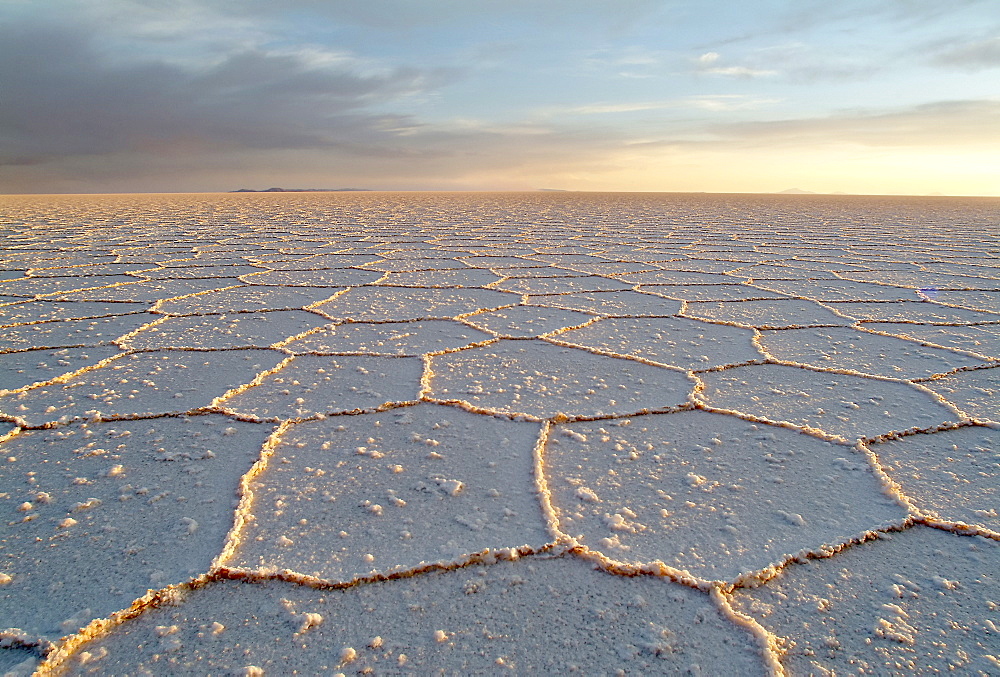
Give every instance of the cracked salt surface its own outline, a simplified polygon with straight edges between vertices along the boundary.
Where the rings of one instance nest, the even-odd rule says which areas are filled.
[[[66,294],[61,294],[57,297],[69,301],[93,301],[150,303],[210,290],[225,288],[242,284],[237,277],[173,280],[162,282],[131,282],[113,286]]]
[[[951,325],[941,326],[901,323],[866,322],[863,327],[867,330],[897,336],[936,346],[959,350],[968,351],[992,360],[1000,360],[1000,324],[963,326],[959,325]]]
[[[0,394],[0,415],[29,427],[52,423],[61,423],[81,418],[122,417],[143,417],[185,412],[209,406],[214,398],[243,383],[249,383],[258,373],[276,366],[284,356],[275,351],[259,350],[232,350],[228,351],[162,351],[121,354],[62,380],[57,380],[13,393]]]
[[[0,510],[5,531],[1,569],[10,579],[0,596],[0,615],[7,625],[54,640],[129,605],[148,590],[188,580],[208,568],[223,545],[232,523],[233,504],[241,475],[249,470],[271,429],[216,416],[77,424],[50,430],[25,431],[6,442],[0,465],[0,482],[7,490],[0,497]]]
[[[144,330],[123,338],[118,344],[133,350],[152,350],[158,348],[221,349],[244,348],[265,348],[328,324],[329,320],[319,315],[300,310],[277,310],[269,312],[171,316]]]
[[[318,305],[314,309],[334,318],[368,321],[434,319],[444,319],[474,312],[486,308],[492,309],[515,304],[520,300],[517,295],[504,292],[484,289],[436,289],[389,287],[381,288],[366,287],[348,289],[345,293],[328,302]]]
[[[807,326],[831,326],[851,324],[851,320],[815,302],[793,299],[781,299],[779,300],[755,300],[716,302],[692,302],[686,304],[683,313],[689,317],[761,329],[788,329]]]
[[[597,416],[620,415],[680,406],[686,402],[694,384],[684,373],[635,361],[599,356],[587,351],[536,341],[501,340],[497,343],[433,357],[429,396],[436,400],[464,402],[477,409],[511,415],[523,414],[541,418],[564,416]]]
[[[779,360],[794,362],[820,368],[848,369],[874,375],[906,379],[925,377],[952,371],[959,368],[981,365],[983,361],[941,349],[927,347],[900,339],[867,333],[846,327],[761,331],[760,344],[767,354]]]
[[[75,320],[56,320],[2,327],[3,334],[0,338],[0,350],[22,350],[58,347],[88,346],[108,344],[125,335],[131,333],[156,320],[156,316],[144,314],[134,314],[99,318],[87,318]]]
[[[576,671],[607,673],[620,669],[640,672],[761,675],[765,672],[749,635],[728,621],[702,594],[648,577],[636,579],[610,577],[577,560],[563,558],[497,563],[335,590],[318,590],[274,580],[246,584],[224,580],[185,594],[183,605],[153,610],[88,646],[86,660],[80,652],[72,657],[71,670],[82,673],[116,668],[130,673],[163,670],[170,672],[244,670],[244,674],[381,672],[429,674],[440,669],[461,674],[562,674]]]
[[[754,331],[738,327],[720,326],[682,317],[661,318],[607,318],[585,327],[558,334],[559,341],[600,351],[636,357],[682,368],[694,370],[762,360],[763,356],[753,345]]]
[[[673,300],[669,300],[653,294],[630,291],[611,291],[605,292],[556,294],[550,295],[530,295],[526,297],[529,304],[589,312],[610,316],[667,316],[677,314],[680,310],[682,304]]]
[[[943,431],[937,434],[917,434],[884,440],[870,446],[883,468],[922,511],[947,521],[980,526],[1000,535],[1000,503],[997,499],[996,477],[1000,464],[1000,429],[980,426],[969,426]]]
[[[378,408],[386,404],[417,400],[423,368],[422,362],[414,357],[391,357],[347,356],[338,357],[299,355],[283,363],[277,371],[263,376],[255,383],[229,394],[217,401],[218,406],[237,414],[264,420],[279,420]]]
[[[509,308],[467,316],[465,322],[499,337],[516,338],[524,338],[537,337],[594,321],[594,316],[584,313],[570,310],[532,306],[514,306]]]
[[[932,428],[945,423],[958,421],[958,415],[928,393],[906,383],[872,379],[854,375],[810,370],[796,366],[764,364],[745,366],[698,374],[706,385],[700,396],[708,406],[805,427],[847,440],[870,438],[900,430]]]
[[[16,303],[0,307],[0,323],[6,327],[23,324],[51,321],[97,318],[146,312],[149,308],[146,304],[128,303],[73,301],[29,301],[21,303]]]
[[[801,551],[818,551],[871,530],[900,524],[907,513],[889,497],[880,493],[877,479],[863,457],[849,447],[828,442],[784,428],[754,424],[734,417],[696,411],[628,418],[611,425],[604,421],[557,426],[548,440],[544,462],[561,530],[610,559],[640,564],[657,561],[703,579],[731,581],[780,564]]]
[[[976,419],[1000,424],[1000,370],[994,367],[990,369],[964,371],[922,382],[923,385],[949,401],[966,414]]]
[[[0,672],[83,673],[461,672],[790,674],[955,672],[991,675],[1000,665],[997,612],[997,396],[1000,392],[1000,240],[992,201],[811,198],[808,204],[779,196],[343,193],[282,195],[0,197],[5,234],[0,264],[0,513]]]
[[[958,324],[1000,322],[1000,314],[942,305],[927,301],[902,301],[893,303],[877,302],[830,302],[830,306],[841,314],[858,320],[878,322],[910,322],[924,324]]]
[[[284,349],[294,352],[308,352],[325,354],[356,353],[417,356],[427,353],[452,350],[491,339],[492,335],[451,320],[429,320],[425,321],[404,321],[377,323],[349,322],[324,328],[284,344]]]
[[[882,534],[878,540],[843,550],[830,559],[814,559],[790,566],[764,586],[734,591],[734,607],[759,621],[764,627],[785,639],[787,668],[794,674],[827,674],[851,671],[887,674],[955,672],[961,674],[995,674],[999,663],[997,638],[1000,547],[995,540],[963,537],[924,527],[915,527],[901,533]]]
[[[525,547],[537,552],[550,540],[532,486],[533,449],[540,425],[483,417],[450,407],[422,404],[374,414],[326,419],[300,424],[286,433],[253,485],[255,519],[238,535],[239,545],[227,566],[287,569],[333,582],[346,582],[373,572],[388,573],[467,557],[483,551]]]
[[[38,383],[46,382],[66,374],[97,365],[101,362],[122,352],[115,346],[92,346],[90,347],[75,347],[29,350],[18,352],[0,353],[0,391],[16,390]]]

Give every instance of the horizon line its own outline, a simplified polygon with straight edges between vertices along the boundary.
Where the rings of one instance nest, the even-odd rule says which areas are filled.
[[[171,191],[121,191],[99,192],[26,192],[10,193],[0,192],[0,197],[38,196],[115,195],[228,195],[330,193],[590,193],[708,195],[767,195],[796,198],[807,197],[899,197],[922,198],[975,198],[1000,199],[1000,195],[962,195],[939,193],[867,193],[821,192],[792,189],[781,191],[684,191],[569,189],[527,188],[523,189],[460,189],[456,188],[438,189],[382,189],[353,188],[349,189],[286,189],[278,191],[241,189],[237,190]]]

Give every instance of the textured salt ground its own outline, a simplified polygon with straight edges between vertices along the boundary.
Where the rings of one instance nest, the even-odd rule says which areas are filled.
[[[784,295],[775,293],[745,284],[703,284],[699,285],[642,285],[642,291],[659,295],[667,298],[691,302],[708,301],[743,301],[788,298]]]
[[[509,415],[525,414],[542,418],[558,416],[597,416],[620,415],[679,406],[685,403],[694,385],[684,373],[634,361],[600,356],[578,349],[558,346],[540,341],[503,340],[489,345],[433,357],[429,396],[435,399],[464,402],[476,408]]]
[[[229,351],[159,351],[143,353],[124,354],[97,368],[81,372],[65,381],[39,386],[15,393],[0,395],[0,415],[19,420],[30,426],[103,416],[149,416],[184,412],[210,405],[213,399],[242,384],[250,382],[258,373],[276,366],[285,356],[275,351],[261,350],[233,350]]]
[[[250,286],[241,286],[222,290],[211,291],[181,298],[161,301],[154,306],[154,310],[162,313],[174,315],[216,314],[270,310],[290,310],[321,303],[334,295],[338,290],[323,287],[319,288],[296,287],[291,289]]]
[[[1000,423],[1000,371],[995,367],[988,369],[965,371],[923,382],[921,383],[947,400],[971,417],[981,420]]]
[[[260,378],[260,382],[218,400],[217,404],[228,411],[262,420],[278,420],[292,418],[307,418],[321,415],[377,408],[389,403],[417,400],[424,363],[414,357],[325,356],[301,355],[291,359],[278,371]]]
[[[351,288],[343,294],[328,302],[314,308],[333,318],[347,318],[357,321],[371,321],[433,319],[444,319],[485,309],[492,309],[519,303],[519,295],[484,289],[450,289],[438,290],[394,287],[374,288]]]
[[[940,326],[900,323],[866,322],[864,325],[865,329],[952,349],[968,351],[992,360],[1000,360],[1000,324],[963,326]]]
[[[994,313],[1000,313],[1000,291],[943,291],[937,292],[929,290],[921,290],[920,294],[929,300],[935,301],[942,304],[957,306]]]
[[[240,281],[254,285],[289,286],[317,286],[339,288],[343,288],[373,283],[383,277],[384,273],[375,271],[352,269],[321,269],[317,270],[272,270],[242,275]]]
[[[786,281],[775,279],[755,279],[753,283],[754,287],[787,295],[819,301],[888,301],[918,300],[917,294],[914,290],[869,284],[848,280],[831,279],[815,280],[811,279],[803,280]]]
[[[958,532],[947,535],[953,552],[977,541],[972,532],[996,538],[994,430],[986,425],[954,424],[962,416],[926,388],[947,388],[935,391],[965,413],[985,421],[997,419],[990,409],[996,386],[991,369],[977,369],[931,378],[937,358],[979,365],[1000,358],[996,348],[1000,324],[966,324],[998,321],[991,304],[997,292],[995,262],[1000,240],[989,236],[996,224],[991,212],[962,205],[953,213],[925,204],[910,210],[880,202],[860,207],[841,202],[829,218],[778,210],[779,198],[756,198],[752,208],[725,197],[727,208],[740,204],[741,221],[707,203],[677,209],[677,197],[638,196],[602,202],[606,198],[544,195],[504,199],[444,195],[399,199],[381,195],[295,196],[245,196],[241,194],[170,203],[176,211],[152,211],[153,197],[114,198],[135,205],[126,209],[75,205],[64,199],[55,219],[35,202],[18,203],[7,247],[26,245],[31,248],[7,257],[21,271],[31,268],[64,281],[84,271],[111,273],[142,266],[160,281],[143,282],[137,270],[109,286],[51,294],[49,299],[109,302],[135,301],[125,314],[87,311],[85,317],[114,323],[123,318],[163,318],[149,308],[174,308],[209,327],[233,309],[250,316],[275,315],[275,311],[297,317],[312,304],[312,294],[327,295],[318,301],[336,312],[314,312],[321,323],[299,335],[290,327],[275,331],[283,336],[275,350],[179,350],[123,355],[116,349],[111,360],[98,366],[81,357],[97,347],[23,351],[2,356],[41,357],[35,364],[11,362],[29,381],[36,375],[56,382],[0,397],[0,412],[8,419],[50,428],[33,432],[0,422],[0,456],[17,459],[22,468],[47,458],[31,450],[8,453],[15,441],[35,434],[64,434],[83,425],[73,418],[145,417],[135,424],[184,420],[184,412],[216,412],[194,418],[222,420],[229,427],[271,431],[271,423],[243,423],[267,411],[266,418],[278,424],[278,434],[264,442],[265,433],[241,447],[247,465],[226,478],[239,484],[244,495],[239,508],[228,507],[229,536],[204,551],[215,563],[182,554],[175,583],[194,575],[218,582],[190,593],[195,595],[216,585],[232,586],[219,578],[273,576],[297,557],[304,570],[311,561],[315,574],[328,565],[320,538],[336,536],[334,547],[343,547],[339,528],[323,530],[321,536],[281,540],[283,533],[316,525],[307,512],[319,503],[314,491],[296,494],[305,512],[292,524],[287,499],[278,497],[271,506],[254,500],[254,492],[285,491],[289,497],[301,486],[322,490],[332,449],[316,451],[299,434],[313,426],[352,429],[355,465],[381,455],[428,452],[410,465],[452,463],[454,470],[421,480],[441,498],[438,503],[421,504],[433,494],[407,501],[399,498],[405,470],[387,475],[385,498],[360,498],[356,513],[346,508],[342,522],[365,523],[365,529],[346,532],[351,539],[361,539],[394,511],[439,506],[424,522],[440,525],[417,545],[442,552],[443,578],[481,567],[495,573],[512,545],[485,545],[490,534],[502,533],[493,543],[519,543],[527,566],[543,565],[551,552],[572,565],[559,572],[568,588],[578,587],[589,575],[576,573],[599,561],[604,571],[591,571],[593,578],[630,591],[650,580],[681,591],[723,617],[726,631],[754,641],[747,656],[752,668],[780,674],[782,662],[795,673],[794,659],[782,659],[780,648],[807,636],[815,624],[779,637],[729,612],[725,595],[767,587],[798,564],[782,564],[788,557],[815,550],[833,556],[819,561],[837,571],[844,555],[879,541],[856,542],[867,529],[921,522]],[[754,337],[754,329],[727,326],[734,321],[681,318],[684,301],[696,308],[716,304],[747,314],[755,327],[763,315],[781,321],[781,330],[761,329],[779,360],[802,364],[827,354],[841,367],[828,371],[783,365],[730,366],[739,351],[719,349],[707,370],[696,361],[661,367],[641,362],[663,346],[644,330],[665,321],[710,329],[699,342],[732,330],[731,346],[744,345],[739,337]],[[567,671],[564,662],[579,654],[579,634],[613,638],[596,644],[578,665],[584,672],[607,672],[630,666],[619,661],[636,654],[651,665],[638,672],[677,672],[682,668],[662,662],[676,655],[678,644],[655,627],[638,642],[619,629],[595,631],[579,619],[587,614],[608,615],[579,604],[539,614],[547,629],[558,626],[569,629],[560,642],[545,647],[553,670]],[[437,574],[420,571],[427,555],[392,559],[399,552],[387,546],[398,533],[361,553],[362,573],[379,578],[391,571],[406,577],[381,584],[358,580],[349,590],[364,591],[383,585],[385,598],[396,604],[393,585],[405,583],[433,598],[435,590],[427,587]],[[449,442],[436,434],[456,427],[440,426],[429,434],[381,439],[356,426],[367,420],[425,410],[446,412],[447,420],[470,420],[470,433]],[[341,671],[363,670],[364,638],[348,642],[338,639],[297,655],[303,671],[317,671],[322,664]],[[211,647],[194,647],[168,624],[153,623],[154,642],[128,647],[121,655],[143,655],[147,648],[153,653],[146,665],[161,668],[186,652],[204,659]],[[0,630],[0,660],[24,673],[50,649],[40,635],[22,630]],[[649,433],[659,426],[676,450],[688,439],[704,442],[678,459],[698,468],[680,478],[673,463],[665,470],[643,466],[651,460]],[[270,559],[260,571],[218,569],[220,561],[233,565],[243,536],[256,528],[254,518],[266,520],[275,540],[254,541]],[[581,330],[554,329],[546,340],[490,340],[491,335],[464,324],[477,317],[492,318],[498,331],[533,336],[550,327],[551,312],[577,314],[589,325]],[[686,491],[680,515],[706,505],[693,523],[676,516],[673,524],[660,512],[647,519],[633,503],[653,486],[675,499]],[[131,611],[111,622],[113,632],[137,628],[185,594],[181,590],[152,592]],[[309,636],[319,628],[352,627],[345,607],[325,620],[279,601],[294,640]],[[121,673],[123,669],[101,667],[101,647],[71,634],[56,643],[64,649],[50,654],[50,667],[65,659],[88,661],[80,669]],[[804,308],[850,308],[856,312],[826,328],[800,331],[798,321],[787,302],[805,303]],[[492,421],[502,430],[531,430],[518,445],[516,479],[500,483],[491,474],[512,469],[495,455],[502,439],[485,421]],[[633,433],[637,424],[647,429],[639,439],[612,435],[614,463],[591,448],[610,446],[576,430],[583,427]],[[470,623],[466,619],[457,629],[413,627],[413,631],[438,650]],[[601,347],[569,348],[558,344],[570,335],[605,325]],[[296,593],[328,592],[307,587],[321,583],[293,571],[274,584]],[[513,283],[546,286],[557,293],[524,295],[495,289],[504,275]],[[947,628],[936,646],[955,646],[961,652],[961,613],[948,614],[958,625]],[[721,430],[774,432],[774,439],[745,439],[737,434],[702,439],[712,426]],[[78,500],[77,528],[86,514],[98,515],[108,502],[89,503],[91,494]],[[916,385],[846,374],[860,369],[918,380]],[[148,332],[171,319],[123,335],[123,351],[134,337],[161,348]],[[475,441],[479,465],[466,462],[462,451],[446,456],[439,450],[447,444],[465,450]],[[67,326],[50,334],[72,337],[88,324],[67,322],[60,315],[48,324]],[[385,411],[345,415],[329,409],[361,402]],[[582,548],[558,528],[570,524],[572,509],[585,516],[577,518]],[[497,491],[456,511],[448,508],[478,495],[472,490],[487,484]],[[715,505],[725,480],[743,488],[737,497]],[[627,287],[616,291],[574,291],[602,280]],[[0,300],[36,305],[34,296],[0,291]],[[467,652],[483,656],[490,640],[479,638],[462,645]],[[871,663],[874,672],[897,669],[884,651]],[[76,626],[128,606],[127,600],[110,612],[75,614]],[[582,476],[594,479],[580,495],[564,480]],[[344,368],[321,374],[325,360],[343,362],[350,378],[337,378]],[[374,667],[378,671],[401,671],[396,653]],[[261,587],[240,585],[242,608],[260,599],[247,591]],[[738,376],[743,384],[725,394],[718,380]],[[251,663],[223,659],[222,671],[240,671]],[[629,472],[648,481],[633,491],[622,478]],[[278,634],[265,630],[250,640],[270,646]],[[513,632],[516,646],[537,647],[536,639]],[[209,623],[193,635],[203,641],[219,628]],[[94,592],[111,583],[101,576],[85,582]],[[603,420],[564,423],[566,416],[603,416]],[[687,419],[700,422],[678,436],[671,431]],[[752,454],[769,445],[796,453],[763,452],[765,461]],[[524,584],[543,586],[544,575],[536,569]],[[634,275],[660,279],[632,290]],[[674,494],[652,476],[682,483]],[[386,364],[413,366],[398,372],[368,368]],[[478,672],[504,669],[486,658],[483,663],[455,663],[487,666]],[[447,615],[472,610],[455,603],[445,605]],[[897,231],[879,223],[904,223],[913,219],[912,227]],[[0,595],[18,579],[0,575]],[[690,410],[701,406],[718,407],[731,413],[709,413]],[[518,420],[522,415],[553,420],[556,425]],[[16,272],[14,283],[45,282]],[[430,401],[454,400],[451,405],[415,404],[417,397]],[[291,456],[311,454],[310,464],[298,466]],[[768,466],[744,483],[753,463]],[[241,625],[248,617],[234,607],[217,611],[236,614]],[[529,614],[539,612],[541,595],[533,595]],[[438,654],[433,668],[451,664],[446,654]],[[673,567],[687,566],[698,578],[686,578]],[[723,666],[714,671],[746,673],[742,666]],[[499,510],[510,529],[488,518]],[[874,603],[863,585],[852,594]],[[704,653],[704,635],[696,636],[695,653]],[[886,313],[894,322],[875,322],[875,312]],[[28,480],[46,475],[31,468],[23,474]],[[645,409],[673,412],[627,417]],[[456,397],[438,391],[450,389],[472,391]],[[516,499],[532,509],[524,512],[508,504]],[[911,671],[925,671],[931,668],[916,659]],[[621,359],[615,345],[630,351],[632,359]],[[574,453],[559,458],[558,445],[565,445]],[[880,285],[861,276],[887,275]],[[91,428],[124,424],[120,422],[87,423]],[[551,471],[557,460],[567,468],[565,474]],[[665,500],[660,493],[650,494],[649,505]],[[32,325],[10,327],[19,337]],[[239,413],[226,407],[230,401],[241,401]],[[896,629],[878,625],[883,635],[891,637]],[[720,523],[719,534],[699,527]],[[91,338],[104,340],[106,332],[97,328]],[[755,270],[754,285],[746,284],[749,269]],[[525,357],[520,364],[506,361],[511,355]],[[193,527],[182,515],[179,530]],[[852,444],[863,431],[868,443]],[[907,426],[924,432],[897,434]],[[170,447],[141,446],[148,453]],[[713,588],[712,577],[730,581]],[[760,482],[759,474],[784,482]],[[477,612],[476,619],[491,618],[491,612]],[[650,399],[658,404],[632,411]],[[42,595],[32,595],[23,606],[28,607]],[[582,452],[597,461],[580,463]],[[24,488],[20,480],[10,485],[18,492]],[[700,369],[693,380],[685,368]],[[683,620],[695,631],[705,626]],[[112,198],[95,198],[90,202],[104,204]],[[358,474],[360,487],[371,476]],[[765,299],[776,307],[764,313]],[[845,491],[851,500],[834,501]],[[77,313],[84,305],[66,304]],[[270,337],[261,331],[252,341]],[[0,483],[0,493],[13,493]],[[16,518],[32,513],[16,510]],[[701,559],[694,554],[717,553]],[[37,649],[25,649],[41,639]]]
[[[328,319],[316,314],[300,310],[279,310],[267,312],[168,317],[154,326],[122,339],[119,344],[131,350],[150,350],[158,348],[223,349],[242,348],[264,348],[281,342],[330,323]]]
[[[779,360],[794,362],[820,368],[851,370],[886,377],[908,379],[925,377],[983,364],[981,360],[937,348],[927,347],[901,339],[867,333],[846,327],[761,331],[760,345],[767,354]]]
[[[504,309],[476,314],[463,318],[466,323],[499,337],[512,338],[523,338],[536,337],[588,323],[595,319],[593,315],[571,310],[530,306],[514,306]]]
[[[481,287],[498,282],[504,278],[488,270],[464,269],[462,270],[425,270],[388,273],[378,281],[379,285],[387,286],[448,287]]]
[[[552,478],[550,487],[560,529],[606,557],[640,565],[656,560],[704,579],[733,580],[783,562],[800,551],[814,551],[843,542],[865,531],[900,524],[906,513],[892,498],[880,492],[878,482],[862,455],[851,449],[780,427],[755,424],[729,416],[691,411],[606,422],[579,423],[556,427],[545,449],[545,468]]]
[[[968,263],[953,261],[934,261],[921,263],[921,268],[929,272],[1000,279],[1000,262],[995,259],[991,262],[983,257],[974,257],[973,261]]]
[[[28,271],[28,276],[35,278],[48,277],[84,277],[125,274],[151,270],[158,268],[158,264],[117,263],[112,260],[106,263],[90,263],[82,265],[59,265],[55,262],[49,262],[55,265],[49,265],[33,268]]]
[[[608,261],[600,261],[602,262],[578,263],[569,263],[555,264],[557,268],[561,268],[568,271],[578,272],[587,275],[613,276],[639,272],[650,270],[653,266],[635,263]]]
[[[83,368],[92,366],[121,352],[116,346],[90,346],[32,350],[6,353],[0,353],[0,390],[14,390],[42,382],[48,381]]]
[[[747,276],[732,275],[684,271],[656,270],[645,272],[623,275],[616,278],[632,285],[688,285],[721,284],[735,284],[746,280]]]
[[[610,316],[665,316],[677,314],[682,306],[678,301],[666,299],[656,295],[632,291],[610,291],[604,292],[555,294],[549,295],[528,295],[527,304],[561,308]]]
[[[130,302],[150,304],[158,301],[210,290],[226,288],[242,284],[237,277],[214,277],[205,279],[171,280],[161,282],[142,282],[138,281],[84,291],[57,295],[60,300],[82,302]]]
[[[585,277],[594,277],[587,273],[566,270],[543,264],[543,267],[495,268],[489,270],[497,275],[514,280],[533,278],[559,278],[565,280],[572,278]]]
[[[465,271],[469,269],[460,261],[448,259],[441,259],[431,260],[419,258],[417,259],[402,258],[393,260],[387,259],[365,265],[365,270],[377,271],[385,274],[436,270],[443,271]]]
[[[660,318],[611,318],[599,320],[588,326],[559,334],[556,338],[561,342],[606,352],[635,357],[685,369],[703,369],[760,360],[764,357],[753,345],[754,331],[738,327],[713,325],[684,317]]]
[[[0,283],[0,293],[14,296],[29,297],[62,294],[79,290],[102,287],[129,282],[135,282],[137,278],[124,275],[107,275],[105,276],[81,277],[56,277],[24,278]]]
[[[234,277],[261,271],[260,267],[249,265],[206,265],[202,266],[194,266],[162,268],[135,273],[136,277],[144,278],[157,281],[163,281],[177,279],[207,279],[221,277]]]
[[[428,563],[458,561],[482,550],[527,547],[537,550],[550,540],[532,485],[533,449],[540,425],[478,416],[456,408],[425,404],[378,413],[303,423],[285,436],[254,485],[254,519],[239,535],[240,546],[227,565],[287,569],[333,582],[345,582],[370,573],[413,569]]]
[[[0,350],[21,350],[107,344],[156,320],[156,315],[134,314],[130,315],[72,320],[52,321],[3,327],[0,337]]]
[[[0,465],[0,507],[5,533],[0,550],[0,571],[10,578],[0,597],[0,613],[5,625],[54,640],[127,606],[148,589],[182,582],[206,570],[221,549],[232,523],[232,512],[240,478],[250,468],[271,427],[233,421],[223,416],[78,424],[53,430],[24,431],[5,443]]]
[[[589,292],[627,290],[631,289],[634,285],[621,282],[617,280],[598,276],[580,276],[578,277],[545,277],[509,278],[495,285],[494,288],[519,294],[543,295],[550,294],[562,294],[574,292]]]
[[[956,290],[977,289],[996,290],[1000,289],[1000,280],[996,277],[977,277],[961,275],[952,275],[922,271],[873,270],[873,271],[839,273],[839,277],[864,282],[869,282],[916,289],[933,287],[939,289],[952,289]]]
[[[328,254],[316,254],[303,258],[299,258],[294,261],[267,263],[262,264],[263,267],[275,270],[313,270],[336,269],[346,269],[382,261],[381,257],[374,254],[345,254],[332,253]]]
[[[508,268],[544,268],[551,269],[550,264],[543,261],[514,256],[490,255],[482,256],[463,256],[458,259],[468,266],[487,269]]]
[[[750,635],[724,618],[704,594],[654,578],[625,579],[596,571],[584,562],[563,558],[497,563],[336,590],[315,590],[275,581],[250,584],[224,580],[186,594],[182,603],[153,610],[88,647],[86,659],[78,653],[71,667],[75,673],[225,671],[254,666],[265,672],[430,673],[441,669],[464,674],[559,674],[578,671],[610,674],[618,670],[641,673],[758,674],[764,673]]]
[[[765,364],[745,366],[698,374],[706,386],[699,396],[709,406],[807,427],[848,440],[874,437],[913,428],[931,428],[944,423],[958,421],[958,415],[928,393],[906,383],[892,382],[845,374],[815,371],[792,366]]]
[[[784,265],[772,265],[764,263],[739,268],[730,274],[735,275],[742,275],[755,281],[762,280],[779,280],[794,281],[819,280],[837,280],[836,273],[830,271],[800,268]]]
[[[782,299],[778,300],[755,300],[724,302],[690,302],[685,305],[683,314],[695,318],[761,329],[774,328],[792,328],[810,326],[841,326],[851,324],[851,320],[815,302],[795,299]]]
[[[59,320],[82,319],[142,313],[148,310],[149,305],[142,303],[113,303],[78,301],[29,301],[0,307],[0,323],[7,327],[19,324]]]
[[[928,301],[901,301],[892,303],[876,302],[829,302],[830,307],[845,316],[858,320],[878,322],[907,322],[933,324],[961,324],[987,322],[1000,322],[1000,314],[941,305]]]
[[[743,268],[746,264],[743,262],[732,260],[698,259],[689,258],[672,261],[657,262],[656,268],[664,270],[675,271],[693,272],[714,273],[727,273],[731,271]]]
[[[283,344],[285,350],[297,353],[307,352],[324,354],[351,353],[409,356],[417,356],[427,353],[453,350],[493,339],[492,335],[454,320],[429,320],[374,323],[352,322],[334,325]]]
[[[969,426],[943,431],[938,434],[917,434],[886,440],[870,446],[883,468],[901,487],[903,492],[910,497],[921,511],[944,521],[980,526],[1000,534],[1000,501],[997,496],[996,477],[1000,468],[1000,432],[996,427]]]
[[[792,564],[764,586],[734,591],[734,607],[757,619],[767,629],[786,639],[785,663],[792,674],[827,674],[858,671],[873,674],[941,673],[994,675],[1000,665],[997,635],[1000,600],[997,573],[1000,569],[1000,547],[996,541],[965,537],[918,526],[900,533],[884,534],[878,539],[842,551],[830,560],[821,559]]]

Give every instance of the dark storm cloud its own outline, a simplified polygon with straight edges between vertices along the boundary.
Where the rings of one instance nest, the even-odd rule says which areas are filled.
[[[136,63],[109,62],[99,54],[87,33],[65,26],[16,25],[8,22],[0,28],[0,164],[30,164],[60,157],[167,149],[173,142],[186,148],[229,149],[309,148],[370,143],[376,147],[392,140],[392,130],[412,123],[398,116],[367,112],[366,107],[443,84],[455,73],[400,67],[362,74],[336,65],[310,63],[303,55],[270,52],[252,48],[231,52],[210,65],[194,68],[154,60]]]

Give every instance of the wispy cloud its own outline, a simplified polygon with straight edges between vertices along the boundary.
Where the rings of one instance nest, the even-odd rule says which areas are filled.
[[[722,76],[745,78],[756,78],[776,75],[778,71],[770,69],[757,68],[741,65],[733,65],[727,66],[722,64],[722,56],[717,52],[711,51],[702,54],[695,59],[696,68],[699,73]]]
[[[951,44],[943,47],[929,59],[933,64],[946,67],[971,71],[976,71],[995,68],[1000,68],[1000,36],[996,36],[955,45]]]
[[[780,99],[737,94],[707,94],[660,101],[605,103],[596,103],[580,106],[555,109],[547,109],[546,114],[550,116],[557,114],[594,115],[616,114],[660,110],[676,110],[693,109],[716,112],[756,109],[780,102]]]
[[[874,147],[995,147],[1000,148],[1000,99],[933,102],[893,111],[847,111],[823,117],[728,123],[706,126],[720,143],[762,144],[807,147],[811,145],[854,145]]]

